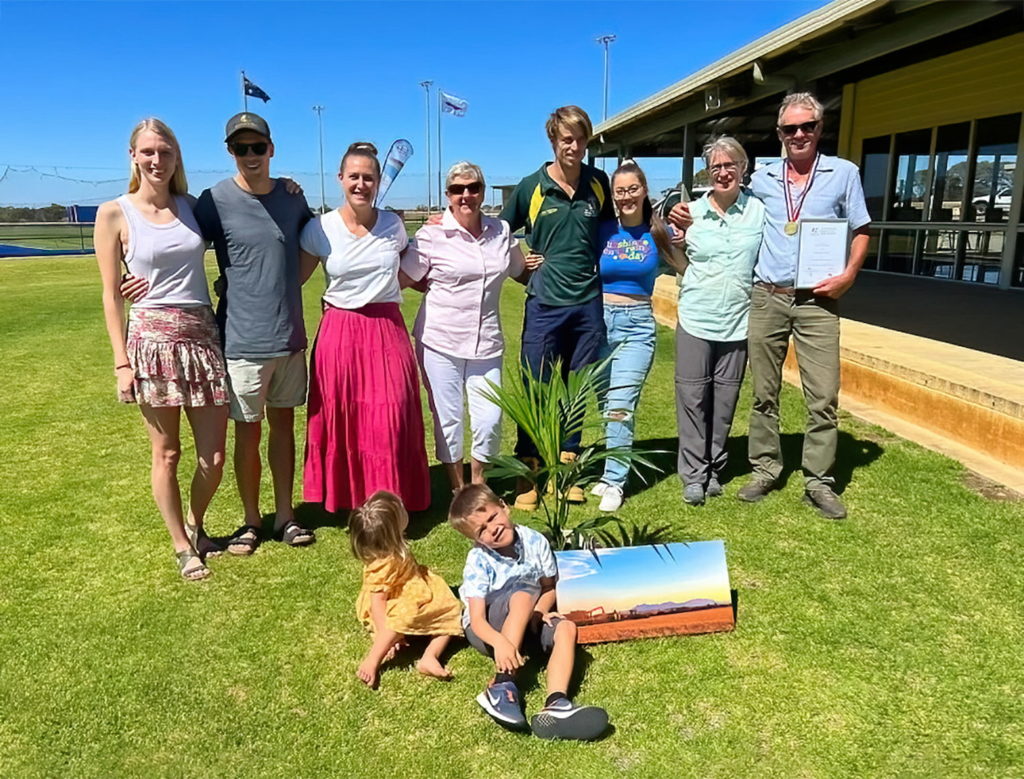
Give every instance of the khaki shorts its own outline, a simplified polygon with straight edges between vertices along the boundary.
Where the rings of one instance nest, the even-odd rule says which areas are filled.
[[[227,360],[230,408],[229,415],[232,420],[247,422],[256,422],[264,419],[266,407],[283,408],[293,408],[305,404],[307,387],[307,368],[304,350],[285,355],[263,359],[236,358]]]

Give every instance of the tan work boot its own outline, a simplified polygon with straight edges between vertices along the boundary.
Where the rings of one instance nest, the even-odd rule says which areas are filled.
[[[586,496],[584,490],[574,483],[566,492],[565,497],[568,502],[574,504],[582,504],[586,502]],[[564,451],[560,453],[560,460],[563,464],[574,462],[577,458],[577,454]]]
[[[539,505],[539,495],[535,486],[525,479],[520,478],[517,483],[516,495],[513,508],[530,512],[535,511]],[[530,457],[523,457],[522,462],[528,466],[531,471],[536,472],[540,466],[540,462],[538,458]]]

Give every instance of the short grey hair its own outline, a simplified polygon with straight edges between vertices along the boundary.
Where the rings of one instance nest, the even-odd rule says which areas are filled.
[[[455,178],[463,177],[470,178],[480,182],[482,189],[486,186],[483,172],[480,167],[467,161],[460,161],[451,166],[447,174],[445,186],[446,191]]]
[[[710,169],[712,156],[717,152],[721,152],[739,165],[741,178],[746,172],[749,164],[748,156],[743,147],[736,139],[730,136],[720,136],[708,142],[703,149],[703,156],[706,166]]]
[[[812,111],[816,120],[821,121],[824,113],[824,107],[811,92],[799,92],[786,95],[779,107],[777,124],[781,126],[783,114],[791,107],[798,106],[808,109]]]

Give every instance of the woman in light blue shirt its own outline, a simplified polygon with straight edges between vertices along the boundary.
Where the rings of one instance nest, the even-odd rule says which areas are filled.
[[[731,137],[719,137],[705,146],[704,155],[713,189],[689,206],[694,222],[686,233],[688,266],[683,274],[679,297],[676,342],[676,402],[679,437],[678,472],[684,486],[683,500],[690,505],[702,505],[706,497],[722,495],[721,476],[727,461],[726,442],[733,418],[747,358],[747,322],[754,266],[761,241],[764,218],[764,204],[741,186],[749,161],[741,145]]]

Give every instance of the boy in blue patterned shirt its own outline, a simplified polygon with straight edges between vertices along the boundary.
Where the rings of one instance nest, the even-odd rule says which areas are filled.
[[[449,520],[453,527],[475,543],[467,557],[460,594],[464,604],[463,624],[468,642],[495,662],[496,677],[476,699],[483,709],[503,727],[524,731],[527,726],[514,676],[523,665],[525,646],[549,656],[547,667],[547,697],[544,708],[530,720],[530,728],[539,738],[588,740],[596,738],[608,727],[607,713],[599,707],[574,705],[566,694],[574,664],[577,631],[574,623],[555,612],[556,563],[548,541],[539,532],[512,523],[507,505],[485,484],[471,484],[458,491],[450,507]]]

